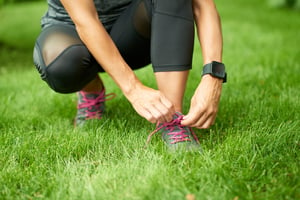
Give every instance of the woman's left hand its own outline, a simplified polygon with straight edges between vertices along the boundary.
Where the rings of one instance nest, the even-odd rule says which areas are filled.
[[[182,125],[191,127],[195,127],[201,129],[205,129],[210,127],[214,123],[218,110],[219,103],[222,89],[223,80],[213,77],[210,75],[203,75],[201,82],[195,92],[192,98],[189,112],[183,119],[181,122]]]

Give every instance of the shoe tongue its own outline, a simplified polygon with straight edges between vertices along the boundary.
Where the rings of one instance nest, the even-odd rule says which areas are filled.
[[[173,116],[173,120],[178,119],[176,118],[181,118],[183,116],[182,113],[178,112],[176,112]]]

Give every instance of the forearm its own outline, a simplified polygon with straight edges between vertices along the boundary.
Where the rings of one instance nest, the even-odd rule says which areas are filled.
[[[141,84],[137,78],[120,54],[118,50],[100,22],[95,21],[94,24],[84,25],[80,26],[80,25],[76,26],[78,32],[81,38],[90,51],[101,66],[112,78],[126,95],[135,88],[137,84]]]
[[[218,13],[214,4],[213,0],[193,0],[193,6],[194,16],[197,28],[198,36],[201,46],[203,58],[203,64],[207,64],[214,61],[222,62],[222,36],[220,20]],[[202,78],[192,98],[189,113],[185,116],[181,122],[182,125],[187,126],[196,127],[201,129],[205,129],[210,127],[214,122],[217,114],[219,101],[221,96],[222,86],[223,79],[215,77],[209,74],[205,74]]]
[[[133,72],[124,60],[120,54],[117,48],[108,34],[102,24],[99,20],[95,6],[93,0],[77,0],[75,4],[73,0],[61,0],[62,3],[72,19],[76,27],[76,29],[81,39],[95,58],[101,66],[112,78],[119,86],[126,96],[136,87],[141,84]]]
[[[213,1],[214,0],[193,0],[193,8],[194,14],[197,30],[199,40],[201,45],[203,60],[203,64],[206,64],[212,61],[217,61],[222,62],[222,49],[223,45],[221,25],[220,18],[217,10]]]

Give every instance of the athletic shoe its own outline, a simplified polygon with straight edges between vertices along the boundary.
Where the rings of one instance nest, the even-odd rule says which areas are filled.
[[[162,134],[162,138],[165,143],[170,150],[186,150],[188,151],[201,150],[200,144],[198,139],[196,135],[191,128],[181,125],[181,121],[183,117],[182,113],[176,112],[174,116],[172,121],[164,123],[158,123],[155,130],[148,136],[147,143],[149,143],[151,139],[151,138],[155,133],[159,132]]]
[[[84,91],[77,92],[78,97],[77,112],[74,122],[75,127],[76,126],[83,126],[87,120],[94,119],[101,119],[103,114],[105,110],[105,101],[109,100],[115,97],[115,94],[113,93],[106,95],[105,94],[105,89],[104,89],[100,92],[92,93],[82,92]],[[106,97],[111,96],[108,98]]]

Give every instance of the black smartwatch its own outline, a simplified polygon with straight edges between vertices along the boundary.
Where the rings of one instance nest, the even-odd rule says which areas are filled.
[[[203,66],[203,69],[202,76],[206,74],[209,74],[213,76],[214,77],[222,79],[224,84],[227,80],[227,74],[225,70],[225,65],[222,63],[216,61],[212,61],[212,62],[207,64]]]

